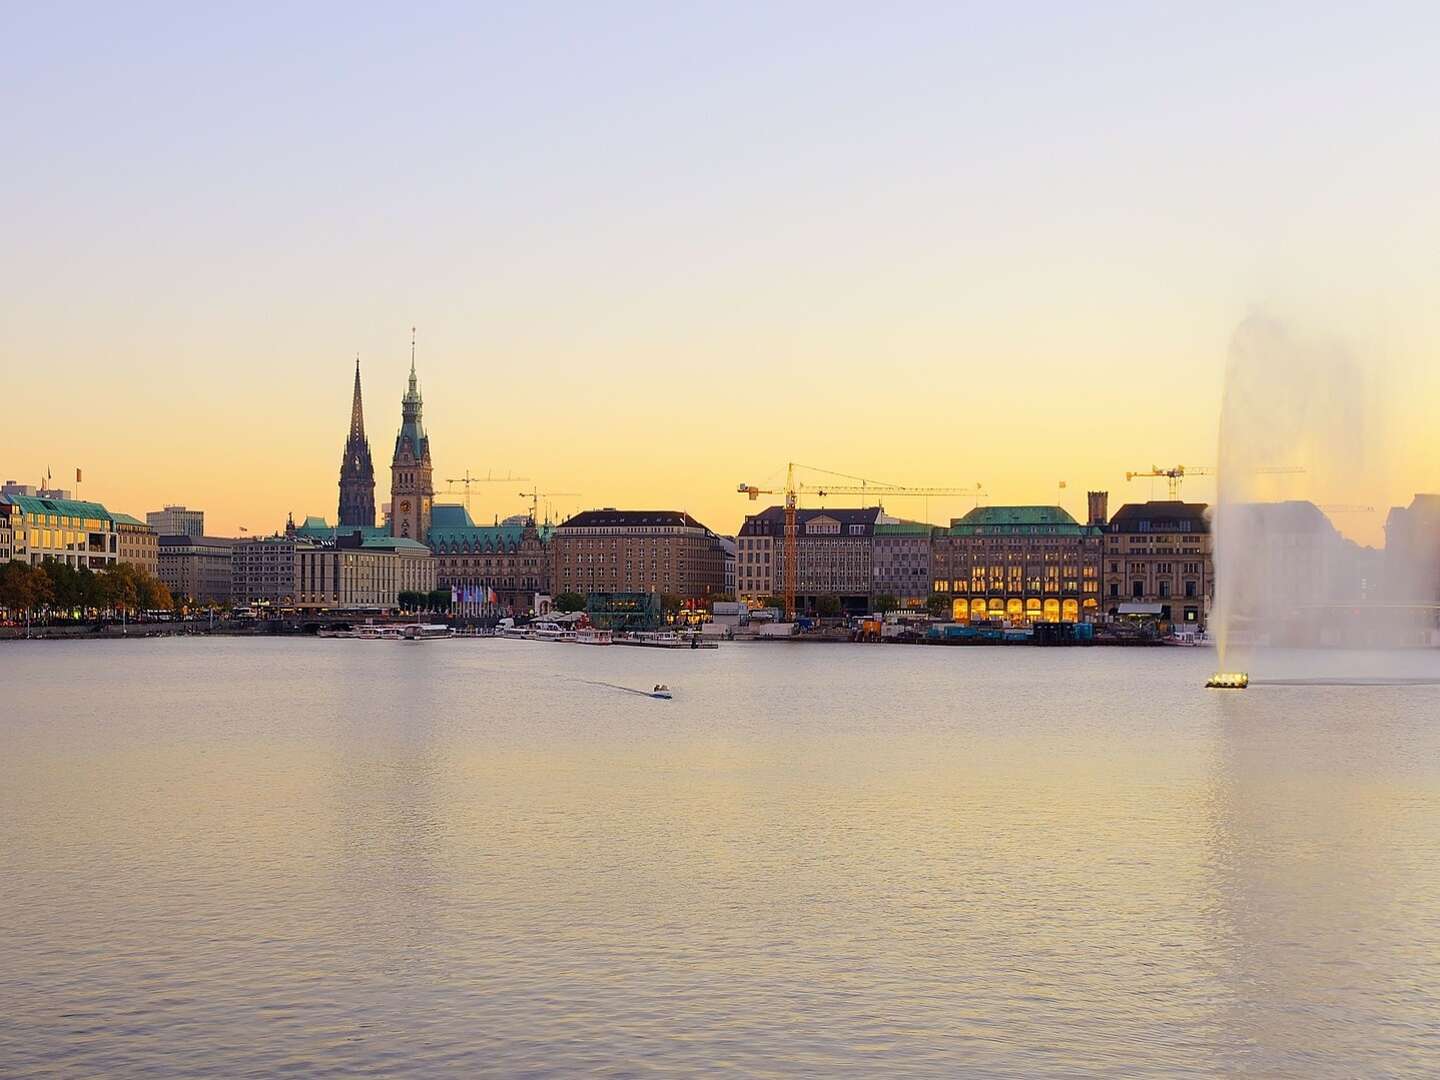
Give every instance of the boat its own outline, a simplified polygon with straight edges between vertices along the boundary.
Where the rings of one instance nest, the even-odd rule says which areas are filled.
[[[1249,677],[1247,672],[1217,672],[1209,678],[1205,684],[1206,688],[1213,689],[1237,689],[1242,690],[1247,688],[1249,684]]]
[[[400,628],[400,637],[407,642],[415,642],[449,638],[454,636],[454,630],[446,624],[429,624],[414,623],[406,624]]]
[[[577,640],[577,633],[573,629],[568,629],[553,621],[545,621],[532,624],[533,632],[532,636],[536,640],[558,642],[572,642]]]
[[[613,643],[613,631],[587,627],[575,632],[574,643],[588,645],[609,645]]]
[[[654,688],[649,692],[649,696],[653,698],[667,700],[672,699],[673,695],[669,687],[662,683],[660,684],[655,684]]]

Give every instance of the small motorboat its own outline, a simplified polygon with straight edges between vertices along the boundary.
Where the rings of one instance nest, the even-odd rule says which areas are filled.
[[[649,694],[652,698],[670,700],[673,696],[672,692],[668,686],[664,684],[655,684],[652,690]]]
[[[1240,672],[1218,672],[1209,678],[1205,684],[1206,688],[1217,689],[1246,689],[1250,683],[1248,673]]]

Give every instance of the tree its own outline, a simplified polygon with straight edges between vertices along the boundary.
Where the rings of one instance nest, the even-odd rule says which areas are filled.
[[[880,594],[873,599],[873,611],[884,613],[898,608],[899,602],[897,598],[891,594]]]
[[[926,602],[926,609],[931,616],[939,618],[944,616],[950,607],[950,601],[948,597],[940,594],[932,594]]]
[[[0,566],[0,606],[13,613],[34,611],[44,606],[53,595],[49,577],[44,570],[22,561],[10,561]]]
[[[563,613],[569,613],[584,610],[586,606],[586,598],[580,594],[573,592],[565,592],[556,596],[552,605],[554,609]]]
[[[451,594],[448,588],[438,588],[428,592],[425,596],[426,606],[433,611],[448,610],[451,604]]]
[[[404,611],[413,611],[418,607],[423,598],[424,594],[410,590],[401,590],[397,596],[397,603],[400,609]]]
[[[816,603],[816,611],[821,617],[832,618],[838,616],[841,612],[841,605],[838,597],[826,595],[818,597]]]
[[[779,596],[772,595],[761,598],[761,607],[778,609],[783,613],[786,607],[784,599]]]
[[[667,615],[673,615],[678,613],[682,608],[684,604],[684,599],[678,595],[670,594],[662,594],[661,599],[661,608],[663,613]]]

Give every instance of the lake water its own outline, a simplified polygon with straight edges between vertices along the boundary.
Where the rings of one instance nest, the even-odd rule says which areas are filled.
[[[1433,1076],[1440,1072],[1440,686],[1257,686],[1245,692],[1203,692],[1213,651],[737,645],[697,653],[477,640],[408,644],[313,640],[177,640],[0,644],[0,1072],[6,1076],[353,1075],[1163,1076]],[[675,701],[654,701],[603,684],[644,688],[659,680],[676,688]],[[1402,656],[1405,674],[1440,674],[1440,656]]]

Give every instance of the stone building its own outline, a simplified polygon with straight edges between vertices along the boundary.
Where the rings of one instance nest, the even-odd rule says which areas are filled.
[[[365,434],[359,361],[357,356],[354,380],[350,428],[343,454],[339,478],[338,524],[342,527],[373,527],[375,523],[374,471],[370,447]]]
[[[367,536],[359,530],[348,534],[342,532],[330,541],[299,541],[296,546],[295,605],[302,609],[386,610],[397,606],[401,592],[431,592],[436,586],[434,561],[428,548],[416,541],[405,538]]]
[[[437,588],[478,589],[487,598],[493,590],[494,599],[485,601],[514,614],[531,611],[536,593],[550,593],[551,569],[550,540],[554,529],[547,523],[538,527],[527,514],[517,522],[484,526],[476,525],[463,505],[435,505],[428,541],[435,559]]]
[[[1206,504],[1175,501],[1152,501],[1123,505],[1110,520],[1105,534],[1103,588],[1105,611],[1110,615],[1149,614],[1168,622],[1204,629],[1214,595],[1213,544]]]
[[[389,518],[392,536],[425,542],[430,530],[434,495],[430,445],[423,424],[423,405],[414,363],[414,351],[412,342],[412,361],[407,392],[402,399],[402,425],[397,435],[392,463],[391,494]]]
[[[903,606],[914,607],[925,603],[931,591],[933,534],[939,530],[928,524],[907,521],[883,522],[875,524],[872,548],[872,597],[893,596]]]
[[[1432,644],[1440,627],[1440,494],[1416,494],[1408,507],[1394,507],[1388,512],[1385,524],[1385,545],[1382,557],[1383,596],[1403,641]]]
[[[136,566],[152,576],[158,576],[158,533],[150,526],[129,515],[118,513],[111,514],[116,529],[118,545],[116,561],[129,563]]]
[[[161,511],[146,512],[146,522],[159,536],[174,535],[183,535],[199,537],[204,535],[204,510],[191,510],[179,505],[164,507]]]
[[[12,523],[12,506],[7,500],[0,496],[0,563],[11,561],[14,541],[14,531]]]
[[[844,611],[861,612],[868,610],[872,593],[872,543],[876,524],[882,519],[882,511],[878,507],[861,509],[797,509],[796,571],[796,606],[799,611],[814,611],[822,598],[834,598]],[[737,573],[740,599],[752,601],[783,591],[785,568],[784,508],[775,505],[746,518],[737,537]]]
[[[951,616],[956,621],[1005,620],[1017,625],[1043,621],[1092,621],[1099,613],[1104,528],[1097,524],[1081,525],[1060,506],[993,506],[975,508],[936,536],[932,560],[932,592],[951,598]]]
[[[699,604],[725,589],[725,552],[719,536],[682,510],[620,510],[608,508],[578,513],[555,528],[552,539],[552,584],[555,594],[571,592],[586,596],[594,594],[654,594],[675,596]]]
[[[230,600],[234,541],[227,538],[180,535],[163,535],[158,538],[158,577],[167,587],[175,599],[203,605],[221,605]]]
[[[291,536],[278,536],[250,538],[235,541],[232,550],[231,602],[236,605],[264,604],[275,607],[293,607],[297,593],[296,566],[296,549],[312,546],[310,541]]]
[[[86,501],[22,495],[7,495],[0,498],[9,508],[10,535],[10,557],[39,565],[49,557],[72,567],[102,570],[119,561],[119,539],[114,519],[102,504]]]

